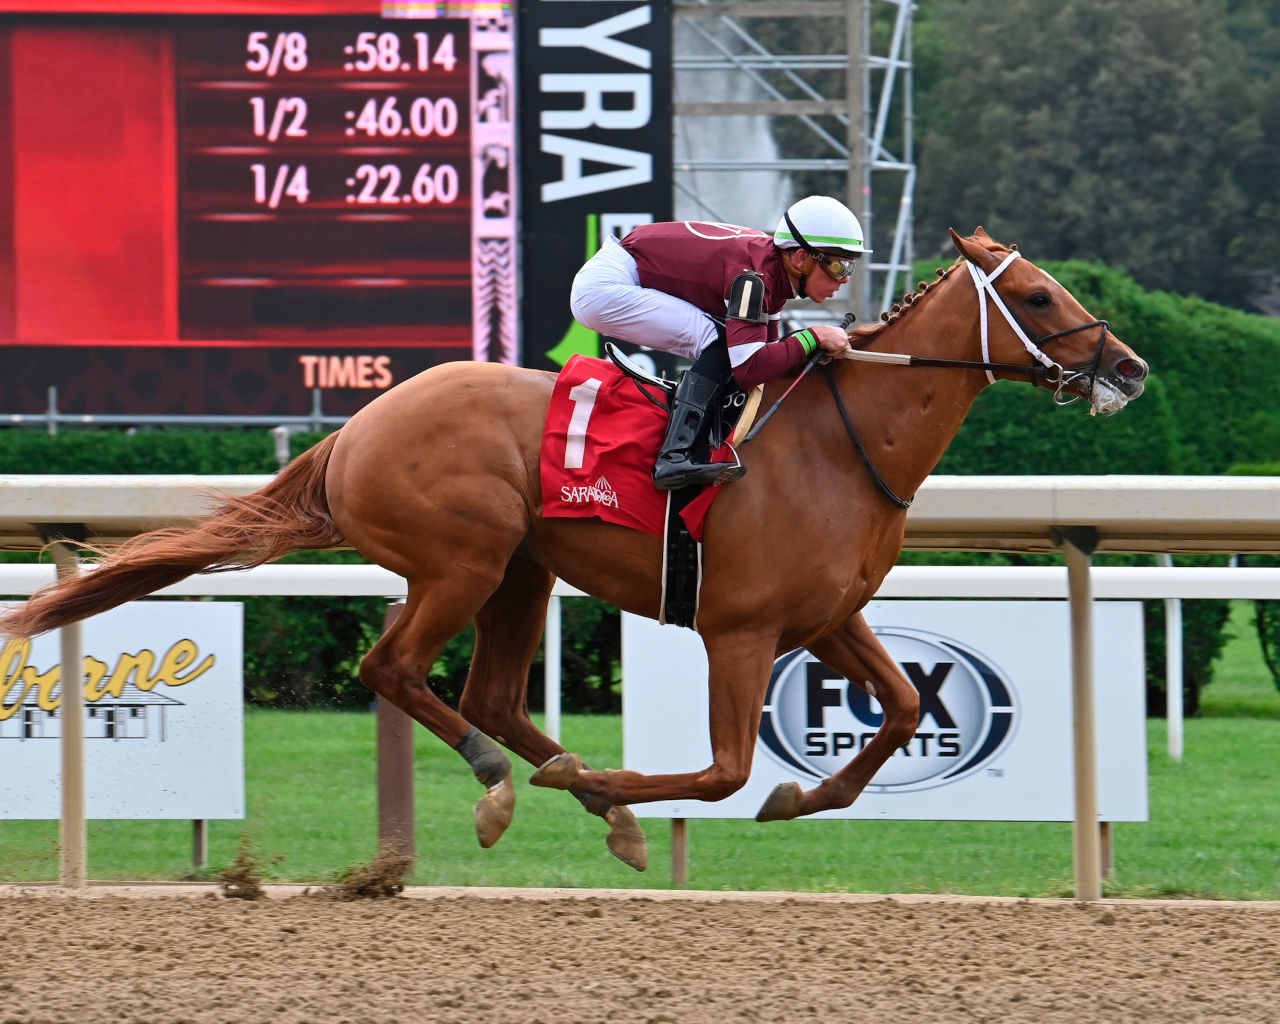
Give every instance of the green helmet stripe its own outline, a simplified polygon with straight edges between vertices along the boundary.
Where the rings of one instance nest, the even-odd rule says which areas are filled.
[[[824,245],[849,245],[862,247],[862,239],[852,239],[847,237],[806,235],[806,239],[812,244],[817,246]],[[784,230],[778,230],[774,236],[776,240],[798,241],[791,232]]]

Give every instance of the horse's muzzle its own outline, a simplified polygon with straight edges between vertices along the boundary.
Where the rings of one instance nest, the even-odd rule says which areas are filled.
[[[1109,415],[1117,412],[1143,393],[1148,367],[1144,361],[1129,351],[1108,364],[1103,359],[1100,364],[1068,373],[1060,388],[1060,393],[1064,391],[1089,400],[1091,415]]]
[[[1105,380],[1120,391],[1128,400],[1141,396],[1145,386],[1144,382],[1149,372],[1148,364],[1135,354],[1127,354],[1116,360],[1112,365],[1109,373],[1104,375]]]

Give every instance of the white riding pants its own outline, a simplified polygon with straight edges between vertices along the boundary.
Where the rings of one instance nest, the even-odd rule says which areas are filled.
[[[575,277],[571,292],[571,312],[580,324],[603,335],[694,360],[718,337],[715,324],[706,313],[684,300],[661,291],[640,286],[636,260],[609,234],[597,254],[587,261]]]

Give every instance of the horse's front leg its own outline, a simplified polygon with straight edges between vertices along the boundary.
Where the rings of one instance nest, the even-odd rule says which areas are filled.
[[[775,650],[776,636],[736,633],[703,636],[709,663],[709,723],[713,762],[703,770],[687,773],[650,775],[624,770],[595,771],[586,769],[575,754],[564,754],[550,759],[531,779],[532,784],[590,793],[617,805],[676,799],[721,800],[740,789],[748,779]]]
[[[914,735],[919,719],[919,694],[866,623],[861,613],[855,613],[836,631],[807,648],[826,665],[843,674],[852,684],[861,686],[880,703],[884,713],[882,724],[870,742],[843,768],[811,790],[804,792],[796,782],[781,783],[768,797],[756,816],[758,821],[785,820],[829,809],[847,807],[853,803],[883,764]]]

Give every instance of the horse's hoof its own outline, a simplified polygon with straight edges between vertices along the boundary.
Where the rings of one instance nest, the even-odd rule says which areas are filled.
[[[647,843],[645,835],[632,811],[624,806],[614,805],[604,817],[612,828],[606,840],[609,851],[617,858],[636,870],[642,872],[646,870],[648,862]]]
[[[566,752],[553,757],[546,762],[531,776],[530,781],[532,785],[563,790],[568,790],[576,780],[581,768],[581,761],[578,755]]]
[[[756,815],[756,821],[761,822],[792,819],[798,816],[803,791],[797,782],[786,782],[776,786]]]
[[[474,814],[477,834],[480,846],[486,849],[492,847],[504,833],[512,820],[515,801],[514,789],[509,775],[495,785],[487,789],[486,794],[476,803]]]

